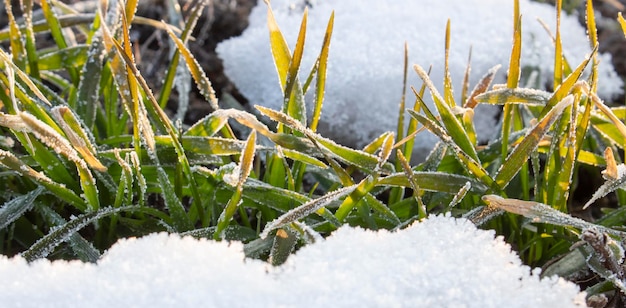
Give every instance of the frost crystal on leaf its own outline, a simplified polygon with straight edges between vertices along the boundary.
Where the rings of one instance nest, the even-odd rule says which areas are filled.
[[[626,189],[626,165],[622,164],[618,164],[616,170],[616,178],[612,178],[612,176],[603,175],[606,181],[593,195],[591,199],[584,205],[583,209],[587,208],[587,207],[597,200],[618,189]]]
[[[235,188],[238,184],[240,172],[240,167],[236,163],[232,162],[228,164],[220,167],[220,173],[222,173],[222,180],[227,184]]]

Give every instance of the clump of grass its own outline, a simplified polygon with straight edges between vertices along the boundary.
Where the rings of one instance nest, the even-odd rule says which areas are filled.
[[[603,280],[588,289],[589,296],[612,290],[620,299],[624,291],[621,244],[612,238],[623,237],[625,193],[618,192],[619,205],[594,223],[571,217],[568,212],[577,171],[581,166],[608,166],[604,174],[607,183],[589,202],[623,187],[626,167],[612,153],[623,150],[626,128],[620,119],[626,117],[625,108],[607,106],[597,96],[597,47],[592,2],[587,0],[588,29],[593,54],[572,68],[562,54],[559,23],[557,18],[555,46],[554,92],[524,87],[520,64],[522,25],[516,0],[512,50],[507,84],[490,86],[499,65],[488,72],[471,93],[466,79],[459,103],[453,95],[447,64],[442,94],[438,92],[422,66],[412,66],[423,82],[420,88],[411,87],[414,101],[407,124],[401,115],[397,132],[384,133],[361,150],[344,147],[316,133],[324,97],[326,71],[334,18],[331,14],[317,61],[305,77],[300,74],[308,18],[305,10],[294,51],[290,50],[267,2],[270,46],[285,99],[281,111],[256,106],[264,121],[245,111],[221,108],[211,84],[186,45],[205,2],[198,0],[180,30],[165,23],[142,20],[168,33],[176,48],[158,94],[153,93],[136,65],[129,30],[135,19],[136,1],[102,7],[91,17],[79,16],[60,2],[41,0],[44,24],[33,20],[33,5],[22,5],[24,21],[18,24],[6,2],[10,27],[0,37],[10,43],[11,53],[0,50],[1,141],[0,252],[8,255],[20,253],[28,260],[39,258],[75,258],[93,262],[120,237],[165,231],[210,238],[244,241],[247,256],[269,259],[274,264],[280,264],[299,246],[316,241],[344,224],[374,229],[399,229],[432,213],[451,212],[504,235],[518,249],[524,261],[533,266],[551,264],[545,272],[571,278],[590,268]],[[170,92],[191,77],[214,112],[183,130],[163,112]],[[479,146],[473,127],[474,108],[479,104],[503,105],[502,129],[498,140]],[[426,129],[442,140],[423,163],[410,164],[414,135]],[[55,46],[37,50],[35,42],[36,33],[51,33]],[[312,90],[315,94],[313,115],[306,115],[304,95]],[[64,31],[77,31],[87,39],[83,42],[67,41]],[[427,90],[434,101],[435,111],[423,102]],[[450,22],[446,29],[446,46],[450,46]],[[583,70],[589,66],[592,72],[585,80]],[[276,123],[276,130],[264,124],[266,120]],[[409,65],[405,60],[405,90]],[[245,131],[233,131],[234,121]],[[404,94],[400,115],[406,103]]]

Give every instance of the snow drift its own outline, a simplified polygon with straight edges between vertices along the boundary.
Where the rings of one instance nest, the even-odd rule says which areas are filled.
[[[442,216],[433,216],[398,232],[364,230],[356,228],[342,227],[325,240],[302,248],[283,265],[275,268],[261,261],[245,258],[242,244],[238,242],[218,242],[162,233],[139,238],[121,240],[110,249],[96,265],[77,262],[39,260],[29,265],[20,257],[0,257],[0,299],[14,307],[117,307],[121,306],[144,307],[325,307],[576,307],[585,305],[585,293],[581,293],[576,285],[556,277],[540,279],[538,269],[533,270],[523,265],[518,257],[500,237],[494,239],[494,231],[477,230],[470,221]]]

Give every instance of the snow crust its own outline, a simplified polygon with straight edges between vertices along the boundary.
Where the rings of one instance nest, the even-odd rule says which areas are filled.
[[[585,306],[585,294],[574,284],[559,278],[538,279],[539,270],[522,265],[520,259],[500,237],[494,239],[494,231],[477,230],[470,221],[442,216],[433,216],[398,232],[370,231],[343,226],[324,241],[302,248],[282,266],[275,268],[259,260],[245,259],[242,244],[238,242],[217,242],[161,233],[139,238],[121,240],[112,247],[97,264],[40,260],[29,265],[20,257],[0,257],[0,299],[14,307],[215,307],[576,307]]]
[[[331,42],[326,94],[322,114],[321,133],[349,146],[362,146],[385,131],[395,131],[401,98],[404,49],[404,43],[408,42],[410,53],[409,65],[418,64],[426,69],[432,64],[432,79],[441,92],[443,82],[445,25],[451,19],[451,37],[450,70],[458,101],[470,47],[473,47],[470,90],[489,69],[498,64],[504,65],[498,74],[497,82],[504,82],[512,44],[513,22],[513,0],[501,0],[311,0],[308,22],[307,39],[300,74],[304,80],[319,53],[327,22],[334,9],[335,13],[334,33]],[[279,110],[282,105],[281,90],[271,55],[267,25],[267,6],[261,0],[250,16],[250,25],[241,36],[222,42],[216,50],[223,60],[226,73],[251,103]],[[543,85],[551,79],[554,57],[552,40],[536,19],[544,20],[554,33],[556,26],[556,14],[554,6],[522,0],[520,6],[523,17],[522,65],[536,67],[541,71],[539,83]],[[577,66],[591,51],[584,28],[579,23],[576,16],[568,16],[564,13],[561,21],[562,39],[566,56],[572,66]],[[271,4],[280,27],[293,51],[300,25],[304,4],[304,0],[272,0]],[[608,53],[601,56],[599,92],[605,99],[622,92],[622,82],[614,71]],[[479,105],[475,114],[476,130],[483,140],[491,138],[497,130],[497,109]],[[416,145],[425,156],[437,140],[433,134],[424,133],[417,137]],[[411,69],[408,83],[419,89],[421,81]],[[414,95],[407,93],[407,108],[413,108]]]

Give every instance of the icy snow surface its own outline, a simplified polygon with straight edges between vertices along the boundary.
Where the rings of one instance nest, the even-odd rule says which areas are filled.
[[[523,265],[518,257],[500,237],[494,239],[494,231],[478,230],[467,220],[441,216],[432,217],[396,233],[385,231],[376,232],[346,227],[341,228],[324,241],[302,248],[282,266],[274,268],[258,260],[245,259],[241,242],[216,242],[160,233],[137,239],[121,240],[110,249],[96,265],[73,262],[39,260],[29,265],[20,257],[11,258],[0,257],[0,297],[3,303],[16,307],[316,307],[583,307],[585,294],[576,285],[557,278],[538,279],[538,271]]]
[[[362,146],[385,131],[395,131],[402,88],[404,41],[408,42],[410,51],[410,65],[417,64],[427,69],[432,64],[432,79],[440,91],[443,79],[444,43],[446,21],[451,18],[451,42],[450,69],[458,100],[469,51],[473,47],[470,91],[479,79],[493,66],[502,64],[496,82],[504,82],[512,43],[513,21],[513,0],[316,0],[309,10],[307,39],[301,73],[301,81],[307,76],[320,50],[325,29],[332,10],[335,10],[335,25],[330,49],[327,87],[320,132],[349,146]],[[241,36],[221,43],[217,49],[219,56],[223,59],[226,73],[251,103],[278,109],[282,106],[280,86],[271,55],[267,25],[267,6],[260,0],[250,17],[250,25]],[[553,66],[553,45],[550,37],[536,19],[541,18],[554,31],[556,24],[556,12],[553,6],[522,0],[520,5],[523,16],[523,65],[539,67],[542,72],[543,83],[548,80]],[[585,31],[574,16],[564,14],[561,23],[565,54],[572,66],[578,65],[590,51]],[[272,0],[271,4],[280,27],[293,51],[304,6],[302,0]],[[621,92],[622,83],[612,68],[609,54],[601,56],[600,93],[604,98]],[[484,139],[491,138],[496,130],[496,109],[479,106],[475,116],[478,134]],[[416,144],[422,151],[429,150],[437,139],[430,132],[419,135]],[[409,83],[417,88],[421,87],[421,81],[411,69]],[[413,107],[414,95],[407,93],[407,108]]]

